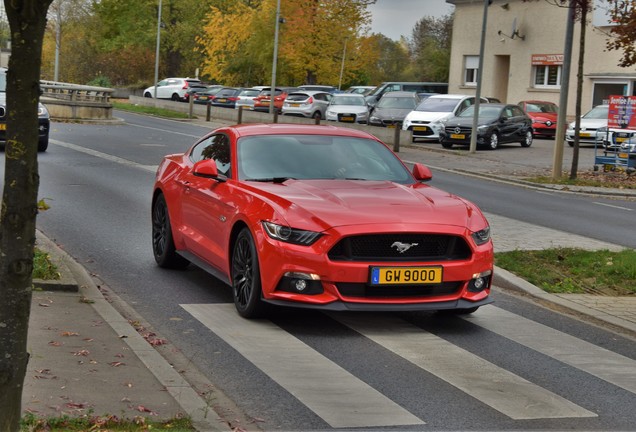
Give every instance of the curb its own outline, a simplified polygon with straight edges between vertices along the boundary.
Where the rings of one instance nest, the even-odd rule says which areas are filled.
[[[111,303],[102,293],[84,267],[77,262],[51,240],[38,230],[36,230],[36,243],[49,253],[53,262],[57,265],[60,263],[60,272],[69,272],[63,279],[73,281],[74,291],[79,292],[84,299],[90,302],[95,310],[108,325],[119,335],[127,335],[122,339],[181,407],[190,418],[197,431],[203,432],[232,431],[226,423],[223,416],[217,412],[199,394],[175,369],[159,352],[144,339],[130,323]],[[58,287],[67,287],[71,284],[45,281],[44,289],[49,290]]]

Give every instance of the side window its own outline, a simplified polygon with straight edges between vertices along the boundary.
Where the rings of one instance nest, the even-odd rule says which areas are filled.
[[[196,163],[197,162],[204,159],[214,159],[216,163],[219,173],[229,177],[231,176],[231,166],[230,143],[228,137],[222,134],[218,134],[207,138],[198,143],[193,149],[190,155],[191,160]]]
[[[506,107],[504,111],[504,116],[509,118],[514,116],[513,109],[512,111],[511,107]]]
[[[479,56],[474,56],[468,55],[464,57],[464,78],[463,83],[467,86],[476,86],[478,76]]]
[[[516,106],[512,108],[512,112],[514,116],[518,117],[520,116],[524,116],[524,114],[522,110],[518,107],[516,107]]]

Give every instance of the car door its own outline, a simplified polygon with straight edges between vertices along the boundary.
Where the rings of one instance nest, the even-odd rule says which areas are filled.
[[[203,140],[193,148],[190,157],[193,163],[206,159],[214,159],[220,175],[227,177],[229,181],[218,181],[214,179],[196,176],[191,172],[184,174],[181,180],[187,186],[182,198],[182,215],[184,239],[189,250],[209,264],[224,272],[226,271],[227,253],[226,246],[228,242],[230,228],[226,222],[230,220],[234,210],[232,206],[231,192],[234,187],[230,184],[232,180],[231,169],[233,156],[231,152],[230,138],[224,134],[215,134]]]
[[[511,135],[509,139],[514,142],[519,141],[524,137],[526,132],[531,125],[531,121],[521,108],[515,105],[510,105],[510,116],[512,127]]]
[[[317,104],[317,106],[321,114],[321,118],[325,119],[326,117],[326,111],[329,104],[330,98],[331,100],[331,95],[327,93],[318,93],[314,95],[314,98]]]

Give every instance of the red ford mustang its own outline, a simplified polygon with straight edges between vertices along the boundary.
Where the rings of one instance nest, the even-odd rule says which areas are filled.
[[[271,124],[267,125],[241,125],[216,129],[198,141],[185,153],[166,156],[158,168],[152,202],[152,243],[155,259],[160,267],[185,268],[190,262],[200,266],[231,286],[237,313],[248,318],[262,315],[267,304],[307,307],[329,310],[385,311],[418,310],[448,310],[468,314],[489,303],[493,266],[493,247],[488,223],[481,211],[471,202],[423,183],[431,178],[431,171],[423,164],[415,164],[411,173],[388,147],[372,135],[360,131],[329,126]]]

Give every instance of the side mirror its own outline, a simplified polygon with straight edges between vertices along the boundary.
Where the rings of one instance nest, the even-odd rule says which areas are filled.
[[[217,165],[215,160],[211,159],[205,159],[195,163],[193,167],[193,175],[200,177],[214,179],[221,182],[226,181],[224,177],[219,176]]]
[[[419,163],[415,163],[412,172],[417,181],[427,181],[432,179],[432,173],[430,169],[426,165]]]

